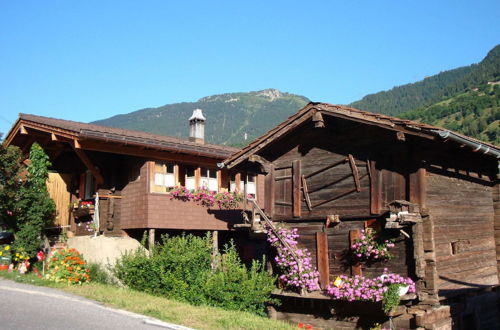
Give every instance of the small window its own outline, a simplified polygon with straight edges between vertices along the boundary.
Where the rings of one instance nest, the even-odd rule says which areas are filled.
[[[245,188],[245,183],[247,184],[246,189],[247,195],[254,197],[252,198],[256,198],[257,189],[256,186],[256,175],[252,174],[241,174],[241,179],[239,183],[239,185],[238,192],[243,193]],[[237,182],[236,178],[236,174],[232,174],[230,177],[230,191],[232,192],[236,192]]]
[[[194,190],[196,189],[195,176],[195,169],[192,167],[188,167],[186,168],[186,172],[185,185],[186,189],[190,190]]]
[[[159,163],[155,163],[154,172],[154,185],[158,187],[154,188],[156,192],[163,192],[166,190],[163,188],[170,188],[175,186],[175,180],[174,165],[172,164]]]
[[[201,168],[200,183],[200,187],[205,188],[211,191],[218,191],[218,189],[217,170],[213,169],[203,168]]]
[[[256,188],[256,175],[252,174],[248,174],[246,177],[247,190],[247,194],[253,197],[254,198],[256,198],[257,189]]]

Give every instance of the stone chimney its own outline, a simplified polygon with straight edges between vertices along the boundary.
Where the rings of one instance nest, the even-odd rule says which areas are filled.
[[[206,118],[204,117],[201,109],[195,109],[192,115],[189,119],[190,132],[189,136],[189,140],[197,143],[204,144],[204,131]]]

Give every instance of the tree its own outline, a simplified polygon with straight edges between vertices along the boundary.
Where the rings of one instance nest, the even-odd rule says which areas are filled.
[[[22,182],[20,178],[20,174],[23,168],[20,162],[21,153],[20,149],[14,146],[10,146],[6,147],[2,144],[0,144],[0,226],[4,227],[8,230],[13,231],[17,231],[16,217],[18,210],[17,204],[20,199],[20,189]]]
[[[46,181],[48,177],[48,168],[51,164],[48,157],[37,143],[34,143],[31,148],[29,157],[30,162],[27,168],[27,175],[26,180],[20,190],[19,213],[17,218],[18,228],[14,245],[17,249],[22,248],[28,255],[34,255],[42,243],[43,230],[52,221],[55,209],[55,205],[48,193],[46,185]]]

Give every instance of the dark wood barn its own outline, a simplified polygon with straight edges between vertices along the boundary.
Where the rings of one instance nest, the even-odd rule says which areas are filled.
[[[271,219],[299,229],[299,244],[313,253],[323,286],[340,274],[362,274],[368,277],[379,276],[386,267],[392,272],[411,277],[417,284],[417,293],[403,298],[402,305],[392,315],[392,322],[397,328],[456,329],[491,329],[499,327],[498,292],[500,256],[500,210],[498,176],[498,162],[500,151],[498,147],[436,127],[341,106],[318,103],[310,103],[296,114],[225,161],[225,166],[231,170],[265,174],[265,214]],[[345,315],[341,308],[333,307],[331,300],[320,295],[297,295],[281,293],[282,305],[272,313],[275,317],[297,321],[308,320],[314,324],[338,329],[370,326],[374,321],[387,322],[388,318],[366,315],[363,307]],[[386,262],[364,263],[349,263],[346,256],[352,242],[365,228],[372,228],[395,240],[394,258]],[[306,314],[314,315],[307,320]]]

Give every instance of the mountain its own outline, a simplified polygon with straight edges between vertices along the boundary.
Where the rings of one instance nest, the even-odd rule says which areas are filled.
[[[302,96],[281,92],[275,89],[268,89],[260,91],[245,93],[231,93],[204,97],[195,102],[187,102],[165,105],[161,107],[143,109],[131,113],[119,115],[93,122],[100,125],[141,131],[184,138],[188,137],[188,118],[192,115],[193,109],[201,108],[206,118],[205,138],[208,143],[237,146],[245,145],[266,132],[307,104],[309,100]]]
[[[480,85],[476,88],[471,89],[443,101],[398,115],[402,118],[419,121],[453,130],[478,139],[500,145],[500,81]]]
[[[468,90],[477,87],[490,81],[497,81],[500,77],[500,45],[496,45],[480,63],[447,71],[442,72],[418,82],[395,87],[390,90],[368,95],[357,101],[350,104],[353,107],[369,111],[395,116],[401,113],[440,102],[455,96]]]

